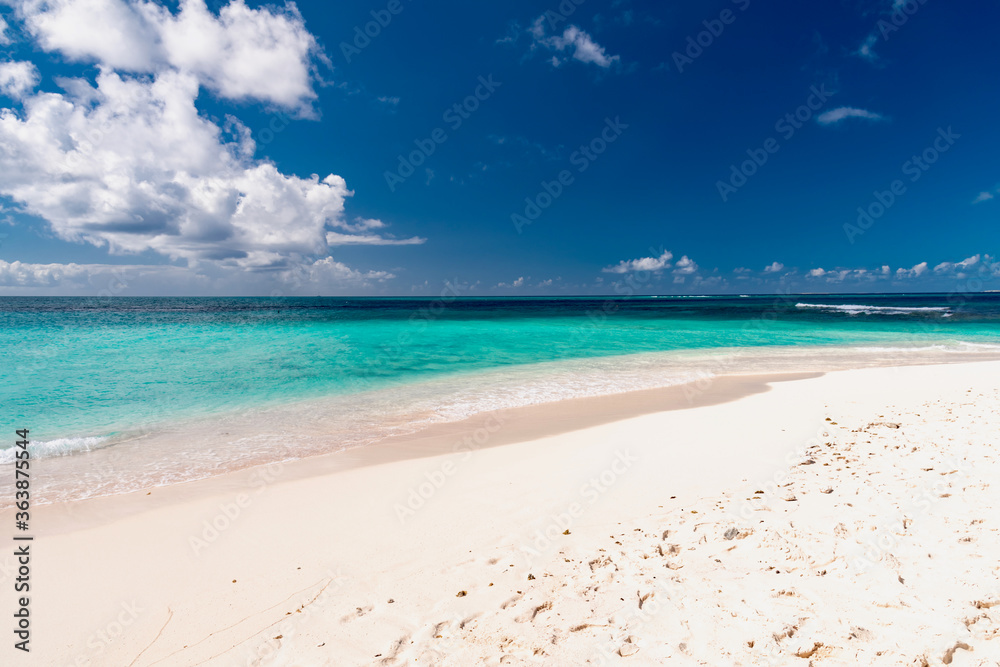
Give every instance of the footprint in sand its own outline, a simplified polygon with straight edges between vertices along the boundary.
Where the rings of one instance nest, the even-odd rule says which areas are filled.
[[[546,602],[519,616],[514,619],[517,623],[533,622],[540,612],[546,611],[552,608],[551,600]]]
[[[374,608],[371,604],[363,607],[357,607],[355,611],[341,618],[341,623],[348,623],[356,619],[364,616],[373,611]]]
[[[517,603],[523,596],[521,595],[516,595],[501,604],[500,609],[506,609],[511,606]]]
[[[405,635],[393,643],[391,649],[387,655],[381,659],[380,663],[384,665],[389,665],[394,664],[401,655],[404,649],[410,642],[412,635]]]

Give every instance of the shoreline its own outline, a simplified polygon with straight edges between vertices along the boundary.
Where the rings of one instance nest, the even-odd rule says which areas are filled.
[[[139,493],[34,508],[36,587],[33,599],[35,658],[48,664],[221,665],[271,664],[278,659],[317,665],[335,655],[335,664],[500,664],[504,657],[518,664],[542,654],[541,664],[603,664],[635,651],[633,661],[727,655],[745,661],[765,650],[789,658],[802,652],[845,665],[847,649],[864,664],[897,664],[875,654],[900,657],[912,636],[892,635],[879,615],[905,623],[911,634],[941,643],[975,646],[981,659],[979,631],[996,616],[989,609],[940,607],[939,595],[992,605],[991,591],[935,590],[925,568],[948,567],[972,587],[999,561],[978,557],[1000,551],[990,512],[997,489],[995,431],[986,420],[1000,401],[1000,361],[842,371],[769,384],[766,391],[746,391],[746,384],[718,388],[740,398],[600,423],[588,404],[547,421],[545,405],[518,427],[538,437],[456,455],[439,435],[398,449],[414,456],[326,470],[314,458],[240,473]],[[891,498],[904,497],[918,476],[966,488],[954,501],[941,490],[925,522],[900,538],[912,546],[878,556],[863,574],[852,571],[851,541],[893,519]],[[928,621],[893,602],[902,585],[882,573],[890,564],[909,585],[906,602],[939,610]],[[733,634],[757,646],[715,644],[714,609],[726,610]],[[955,515],[969,517],[935,562],[917,559],[922,550],[937,553]],[[931,459],[938,455],[977,462],[952,476]],[[787,637],[773,640],[811,609],[815,618]],[[743,614],[740,596],[759,608],[757,616]],[[960,631],[959,612],[980,620]],[[910,456],[907,442],[933,444]],[[120,620],[127,606],[140,610],[124,625]],[[865,452],[864,438],[885,448]],[[839,629],[862,611],[865,621]],[[770,559],[778,574],[756,564]],[[635,614],[673,607],[668,614]],[[830,531],[839,520],[847,532]],[[853,492],[871,499],[851,502]],[[933,626],[921,636],[919,622]]]
[[[460,421],[434,424],[414,433],[390,437],[374,444],[284,461],[258,465],[199,479],[140,490],[68,501],[62,501],[35,506],[51,508],[50,526],[55,534],[91,527],[91,523],[81,524],[79,513],[68,509],[82,503],[98,508],[91,516],[100,516],[102,523],[120,519],[132,512],[147,511],[218,494],[221,490],[245,488],[259,478],[261,471],[280,470],[267,476],[269,483],[281,484],[360,469],[430,458],[455,455],[465,456],[481,450],[559,436],[653,414],[722,404],[769,391],[772,384],[821,377],[824,373],[787,373],[769,375],[725,376],[714,378],[707,388],[693,390],[689,384],[603,396],[576,398],[545,404],[524,406],[506,411],[482,413]],[[118,502],[118,498],[151,495],[155,495],[141,507]]]
[[[734,349],[735,353],[698,356],[699,350],[685,351],[677,367],[656,367],[675,383],[662,386],[577,396],[489,409],[481,408],[469,418],[436,411],[433,402],[424,402],[417,412],[385,415],[384,430],[369,442],[341,442],[345,423],[361,429],[364,424],[338,420],[339,413],[354,421],[369,400],[391,403],[390,389],[349,396],[352,403],[340,404],[342,397],[322,398],[169,423],[108,446],[74,454],[36,458],[34,465],[36,502],[47,505],[165,488],[278,463],[317,459],[354,452],[360,460],[371,455],[361,451],[373,448],[394,449],[428,437],[446,437],[492,415],[551,410],[556,417],[567,412],[584,414],[588,425],[669,409],[697,406],[710,398],[711,388],[743,384],[749,392],[752,384],[799,373],[818,374],[842,370],[960,364],[1000,359],[991,348],[979,350],[969,343],[966,352],[942,351],[936,346],[915,349],[844,346],[816,346],[814,359],[802,355],[802,350],[783,347]],[[492,369],[458,379],[433,379],[404,388],[408,396],[422,388],[433,396],[439,390],[445,407],[461,395],[461,387],[490,386],[491,374],[512,372],[525,375],[506,389],[516,392],[519,383],[540,380],[548,385],[560,382],[548,362],[514,369]],[[574,365],[615,363],[616,357],[571,360]],[[558,434],[558,430],[520,430],[518,438]],[[593,409],[579,411],[571,407],[577,400]],[[625,355],[634,360],[646,359],[647,354]],[[739,397],[725,388],[720,395],[729,393],[728,401]],[[9,489],[7,480],[0,482],[0,491]],[[504,443],[517,440],[500,433]],[[62,480],[74,480],[68,488]],[[601,373],[614,373],[602,367]],[[125,471],[125,482],[118,472]]]

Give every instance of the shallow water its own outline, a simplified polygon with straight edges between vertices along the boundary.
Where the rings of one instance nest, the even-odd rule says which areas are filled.
[[[35,458],[69,458],[49,466],[35,490],[45,500],[105,494],[195,478],[265,461],[295,458],[367,444],[432,423],[461,419],[477,413],[563,399],[661,387],[729,373],[772,372],[1000,358],[1000,294],[974,295],[891,295],[590,299],[332,299],[119,298],[106,300],[58,298],[0,298],[0,390],[9,442],[0,444],[0,462],[11,461],[14,428],[30,428]]]

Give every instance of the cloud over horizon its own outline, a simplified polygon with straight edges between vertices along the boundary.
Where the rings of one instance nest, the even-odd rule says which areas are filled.
[[[674,255],[669,251],[664,250],[658,257],[646,257],[629,260],[623,260],[616,265],[603,268],[602,271],[606,273],[611,273],[622,274],[641,271],[660,271],[670,266],[670,261]]]
[[[212,14],[203,0],[183,0],[175,14],[164,6],[139,0],[24,0],[12,3],[15,15],[37,47],[52,55],[97,66],[96,78],[56,78],[60,91],[38,90],[39,78],[33,62],[0,63],[0,91],[21,101],[19,107],[0,109],[0,192],[26,213],[44,220],[57,239],[107,248],[112,254],[134,254],[150,250],[199,270],[209,263],[242,271],[275,271],[301,265],[316,275],[351,278],[339,263],[316,264],[331,246],[422,244],[420,236],[398,240],[370,232],[386,224],[359,226],[344,220],[345,202],[353,193],[336,174],[301,176],[283,173],[269,160],[255,157],[257,146],[249,129],[231,114],[217,122],[199,111],[196,102],[203,89],[223,100],[257,103],[301,117],[316,117],[313,69],[323,56],[295,6],[250,8],[240,0],[233,0]]]

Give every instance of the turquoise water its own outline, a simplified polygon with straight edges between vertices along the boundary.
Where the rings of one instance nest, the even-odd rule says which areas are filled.
[[[924,351],[955,356],[1000,352],[1000,294],[969,295],[891,295],[676,298],[478,299],[194,298],[0,298],[0,397],[5,431],[30,427],[37,457],[53,456],[97,448],[194,419],[254,414],[324,400],[322,424],[312,424],[314,432],[339,434],[320,446],[302,436],[302,453],[372,441],[385,421],[404,422],[418,414],[439,419],[457,418],[492,408],[671,384],[732,369],[711,360],[713,356],[781,353],[799,361],[817,357],[810,350],[861,350],[885,363],[904,363]],[[215,443],[220,459],[263,454],[267,445],[248,445],[245,438],[226,455],[226,443]],[[295,456],[296,420],[282,426]],[[300,409],[296,419],[312,419]]]
[[[0,298],[0,396],[8,426],[29,425],[40,438],[98,436],[180,417],[228,411],[245,407],[386,388],[443,375],[549,361],[651,352],[770,346],[953,343],[960,341],[1000,344],[1000,295],[976,295],[958,305],[941,296],[783,297],[692,299],[584,299],[422,300],[382,299],[120,299],[101,301],[53,298]],[[868,306],[864,313],[842,308],[846,305]]]

